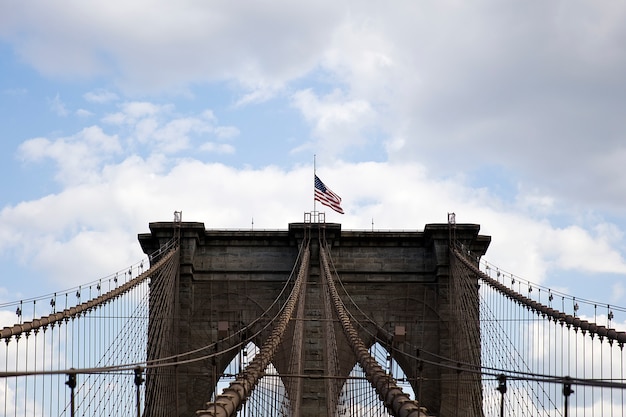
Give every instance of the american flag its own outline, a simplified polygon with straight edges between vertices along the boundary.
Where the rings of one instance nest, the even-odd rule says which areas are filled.
[[[314,199],[320,202],[320,203],[329,207],[340,214],[344,214],[344,212],[340,205],[341,203],[341,198],[331,190],[315,175],[315,188]]]

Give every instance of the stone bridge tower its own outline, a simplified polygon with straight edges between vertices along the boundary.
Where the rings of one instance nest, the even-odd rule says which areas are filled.
[[[227,338],[250,323],[256,323],[247,333],[257,335],[253,341],[260,347],[271,330],[261,330],[270,318],[263,315],[279,295],[296,262],[300,242],[308,235],[311,239],[311,262],[305,297],[305,340],[302,346],[304,388],[301,403],[301,416],[327,416],[324,380],[316,377],[324,373],[325,350],[323,322],[334,318],[323,316],[318,251],[320,238],[325,240],[337,272],[355,303],[359,305],[363,313],[353,312],[362,322],[361,337],[368,346],[374,344],[376,334],[394,358],[394,352],[405,351],[423,360],[403,360],[402,354],[396,357],[420,401],[431,414],[443,417],[459,415],[480,415],[480,378],[460,378],[459,373],[433,365],[443,357],[480,364],[479,323],[464,323],[464,315],[455,302],[457,288],[450,274],[449,245],[452,235],[479,256],[486,252],[491,238],[479,234],[479,226],[472,224],[429,224],[421,231],[343,231],[338,223],[290,223],[287,230],[206,230],[203,223],[185,222],[158,222],[150,224],[150,233],[138,235],[144,253],[152,253],[179,232],[181,241],[180,270],[175,289],[175,328],[170,335],[155,336],[148,344],[161,344],[160,338],[173,337],[175,352],[187,352],[220,340],[220,350],[240,341]],[[198,363],[177,366],[175,374],[176,416],[194,416],[196,410],[202,409],[215,389],[216,380],[238,352]],[[340,324],[334,325],[342,377],[347,376],[357,361],[342,333]],[[279,373],[287,370],[291,339],[288,334],[273,363]],[[457,329],[461,324],[467,327],[464,333]],[[366,316],[375,321],[376,325],[366,322]],[[477,300],[470,308],[478,308]]]

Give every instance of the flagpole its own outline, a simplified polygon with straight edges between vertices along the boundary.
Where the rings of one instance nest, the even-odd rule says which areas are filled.
[[[313,214],[315,217],[316,207],[315,190],[315,186],[316,168],[316,156],[314,153],[314,166],[313,164],[314,170],[314,203]]]

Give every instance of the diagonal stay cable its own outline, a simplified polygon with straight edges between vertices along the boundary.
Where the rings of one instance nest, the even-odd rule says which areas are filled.
[[[0,372],[0,377],[15,376],[40,375],[77,374],[94,374],[127,371],[136,369],[137,367],[152,368],[160,368],[192,363],[208,359],[236,350],[240,349],[250,341],[269,328],[284,310],[287,304],[283,304],[279,309],[277,313],[261,328],[254,333],[249,335],[246,339],[234,345],[222,350],[209,353],[204,355],[183,360],[180,360],[191,355],[212,349],[217,343],[209,344],[193,350],[177,354],[148,361],[142,361],[105,366],[82,368],[63,369],[43,371],[24,371]],[[264,317],[279,301],[281,297],[287,290],[294,277],[299,263],[303,256],[304,250],[304,245],[302,245],[289,278],[271,305],[255,320],[232,335],[227,338],[228,339],[235,337],[246,331]],[[166,267],[165,266],[158,271],[152,270],[152,276]],[[177,260],[176,255],[172,259]]]
[[[195,412],[199,416],[209,416],[230,417],[236,415],[237,411],[250,396],[255,387],[263,376],[266,368],[271,362],[278,347],[281,342],[288,324],[292,317],[298,300],[302,298],[303,283],[306,279],[309,267],[310,252],[307,243],[298,276],[291,293],[286,303],[285,308],[269,337],[264,343],[259,352],[239,376],[228,387],[224,389],[222,394],[217,396],[214,402],[207,403],[205,409]]]
[[[558,383],[563,383],[563,377],[529,372],[485,366],[479,366],[461,361],[455,360],[421,349],[421,354],[427,354],[439,360],[428,360],[421,356],[413,355],[407,352],[396,352],[413,359],[432,365],[450,369],[496,377],[501,374],[506,374],[508,378],[518,380],[531,380]],[[541,312],[550,310],[552,314],[553,320],[565,320],[565,324],[578,324],[580,328],[590,331],[595,331],[599,334],[609,338],[613,337],[619,344],[622,339],[626,342],[626,335],[622,332],[618,332],[613,329],[607,329],[603,326],[585,321],[573,316],[569,316],[556,310],[550,308],[521,295],[492,279],[473,265],[471,260],[467,260],[458,250],[453,250],[454,255],[461,260],[463,264],[471,269],[473,273],[477,273],[481,279],[497,290],[502,289],[501,293],[510,298],[509,293],[517,295],[523,305],[539,307]],[[580,378],[568,379],[577,385],[604,386],[624,389],[626,384],[620,382]],[[336,278],[349,300],[362,315],[381,332],[388,334],[388,332],[380,326],[364,312],[352,298],[334,269]],[[347,312],[367,334],[380,341],[379,337],[363,326],[347,309]],[[330,263],[333,262],[331,254],[327,253]]]
[[[320,256],[322,263],[322,276],[328,286],[331,297],[345,334],[357,358],[357,360],[365,372],[366,377],[390,411],[397,417],[428,417],[426,409],[420,406],[418,402],[414,400],[410,400],[409,396],[399,387],[393,377],[387,374],[377,361],[370,354],[368,350],[353,326],[340,298],[331,276],[325,249],[325,245],[320,245]]]
[[[199,357],[183,360],[180,359],[203,351],[212,350],[217,343],[213,343],[188,351],[174,355],[155,359],[147,362],[148,367],[152,367],[171,366],[200,361],[221,355],[240,348],[256,338],[260,334],[266,330],[277,318],[281,314],[285,307],[285,305],[279,308],[276,314],[261,328],[254,333],[248,334],[249,329],[253,327],[266,316],[269,316],[270,312],[276,305],[287,291],[293,280],[296,273],[297,267],[303,257],[304,249],[304,245],[301,245],[299,252],[289,277],[274,300],[257,318],[226,338],[221,340],[221,342],[232,339],[236,339],[240,340],[242,334],[247,334],[247,337],[231,347]]]
[[[527,307],[533,311],[539,313],[544,314],[556,322],[559,322],[601,337],[605,337],[610,341],[618,342],[622,346],[626,341],[626,332],[619,331],[585,320],[583,320],[576,316],[567,314],[526,297],[485,274],[470,260],[456,248],[450,248],[456,257],[460,261],[484,282],[505,296],[518,303]]]
[[[121,296],[156,273],[170,261],[178,251],[177,246],[166,254],[154,265],[146,271],[122,285],[99,296],[75,306],[67,308],[60,312],[55,313],[30,321],[4,328],[0,330],[0,339],[7,339],[13,336],[17,336],[67,319],[75,317],[85,312],[105,304]]]
[[[387,335],[387,340],[393,336],[389,331],[381,326],[362,309],[356,302],[348,291],[343,281],[337,272],[331,254],[329,250],[326,255],[329,262],[329,266],[332,270],[336,281],[338,282],[346,297],[367,323],[371,324],[375,327],[378,334],[373,332],[365,326],[361,320],[357,319],[351,311],[346,306],[342,299],[341,302],[346,312],[359,327],[364,332],[380,343],[386,342],[386,340],[380,337],[379,334]],[[411,359],[417,360],[435,366],[456,370],[471,371],[476,373],[480,373],[481,367],[471,363],[445,357],[431,352],[412,345],[411,346],[422,354],[418,356],[405,351],[396,350],[394,354],[399,354]],[[438,361],[424,359],[424,354],[431,356],[439,360]]]

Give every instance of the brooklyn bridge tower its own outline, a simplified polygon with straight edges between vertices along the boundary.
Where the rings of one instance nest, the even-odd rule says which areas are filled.
[[[147,416],[155,414],[188,416],[231,415],[232,410],[249,408],[254,395],[279,395],[271,407],[293,416],[334,416],[347,409],[346,401],[360,401],[349,390],[359,379],[367,381],[368,388],[393,415],[434,416],[481,415],[482,400],[480,376],[441,366],[442,358],[461,364],[480,365],[480,337],[476,311],[478,307],[477,281],[452,279],[449,251],[452,237],[478,257],[485,253],[491,238],[479,234],[478,224],[427,224],[423,231],[345,231],[336,223],[312,222],[310,216],[302,223],[290,223],[287,230],[207,230],[202,222],[151,222],[150,233],[138,236],[144,252],[150,254],[177,235],[180,243],[179,264],[175,282],[152,284],[148,355],[150,361],[175,358],[176,366],[147,373]],[[228,384],[217,384],[221,377],[228,374],[234,359],[240,365]],[[404,376],[401,382],[388,374],[391,366],[400,367]],[[373,354],[374,347],[387,353],[381,358]],[[270,389],[259,384],[267,379]],[[252,358],[252,346],[259,352]],[[362,377],[353,375],[356,368]]]

